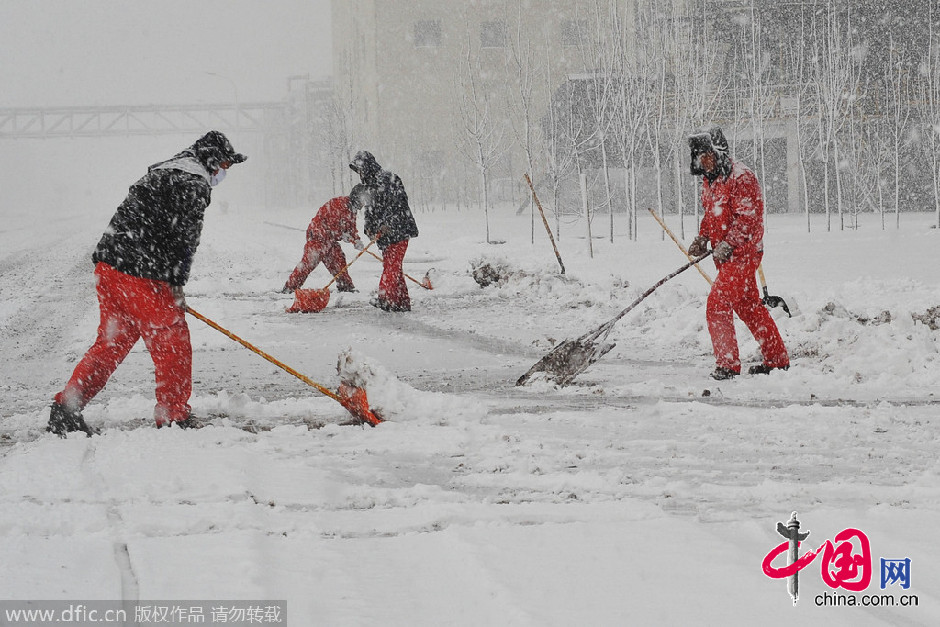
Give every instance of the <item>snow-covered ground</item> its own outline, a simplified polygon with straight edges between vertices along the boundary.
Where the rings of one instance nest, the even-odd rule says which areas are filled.
[[[590,259],[583,225],[564,223],[558,244],[568,272],[562,277],[541,223],[530,242],[530,216],[504,206],[492,212],[491,236],[503,244],[485,244],[482,213],[453,211],[417,212],[421,235],[410,245],[404,269],[418,280],[428,271],[434,290],[411,285],[413,312],[386,314],[366,304],[379,276],[379,263],[365,256],[350,268],[359,293],[336,295],[319,314],[286,314],[292,297],[275,293],[300,257],[309,211],[212,204],[186,296],[191,307],[331,389],[337,385],[336,358],[344,349],[375,368],[368,399],[388,420],[375,429],[341,425],[349,417],[340,405],[191,317],[195,353],[193,410],[214,424],[197,431],[152,429],[153,378],[150,357],[139,344],[84,415],[102,434],[61,439],[42,433],[50,401],[94,337],[97,315],[89,256],[115,206],[43,213],[4,204],[0,237],[0,477],[0,592],[5,599],[286,599],[290,625],[383,625],[940,624],[939,519],[940,333],[913,319],[940,304],[940,276],[935,267],[940,236],[932,215],[902,215],[901,228],[882,230],[878,216],[864,215],[859,229],[827,232],[821,215],[807,234],[804,216],[768,216],[766,270],[770,293],[785,297],[794,317],[773,310],[794,362],[789,371],[716,383],[704,312],[707,283],[692,269],[657,290],[613,329],[616,348],[564,390],[543,382],[515,388],[514,381],[555,344],[603,323],[685,260],[649,216],[640,216],[639,241],[628,241],[621,218],[614,243],[598,237]],[[822,554],[800,574],[800,602],[793,608],[785,581],[766,577],[761,561],[782,539],[774,528],[794,511],[811,534],[802,549],[816,549],[848,527],[863,531],[871,541],[872,580],[864,594],[827,587],[821,573]],[[880,587],[880,559],[911,559],[910,588]],[[504,268],[504,283],[481,289],[469,271],[482,261]],[[879,594],[882,607],[819,607],[816,601],[861,599]],[[738,335],[746,365],[758,362],[757,344],[741,326]],[[321,266],[305,285],[320,288],[330,279]],[[598,216],[594,234],[606,231],[606,216]],[[917,607],[900,606],[915,594]]]

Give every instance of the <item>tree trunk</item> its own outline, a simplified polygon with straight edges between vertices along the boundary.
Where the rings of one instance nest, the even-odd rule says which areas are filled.
[[[585,172],[581,171],[580,163],[578,167],[582,202],[582,206],[585,218],[587,229],[586,228],[589,252],[589,257],[593,259],[593,247],[591,225],[591,218],[588,200],[587,181],[587,176]]]

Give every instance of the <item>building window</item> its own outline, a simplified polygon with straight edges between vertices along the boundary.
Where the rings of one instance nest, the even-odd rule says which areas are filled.
[[[481,24],[480,39],[481,37],[481,47],[486,48],[505,48],[508,44],[508,33],[506,23],[500,19],[495,21],[486,21]]]
[[[440,47],[442,39],[442,29],[441,20],[427,20],[425,21],[419,21],[414,24],[414,43],[415,47]]]
[[[588,32],[588,24],[587,20],[564,20],[561,25],[561,44],[564,46],[578,46],[589,41],[587,38]]]

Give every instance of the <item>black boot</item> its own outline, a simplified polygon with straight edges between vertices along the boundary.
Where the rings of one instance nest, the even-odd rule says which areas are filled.
[[[156,428],[159,429],[165,427],[169,428],[174,425],[180,429],[199,429],[205,426],[207,424],[196,417],[191,413],[184,419],[166,422],[160,421],[156,421]]]
[[[765,364],[759,364],[750,367],[748,372],[752,375],[759,374],[768,374],[774,370],[788,370],[789,365],[776,367],[774,366],[769,366]]]
[[[711,373],[711,377],[716,380],[728,380],[736,377],[739,373],[731,369],[719,366]]]
[[[72,410],[59,403],[55,402],[51,405],[47,431],[65,438],[69,432],[80,431],[84,432],[89,438],[93,433],[86,423],[80,411]]]

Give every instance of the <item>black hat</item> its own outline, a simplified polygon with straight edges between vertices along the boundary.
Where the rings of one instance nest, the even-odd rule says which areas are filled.
[[[719,172],[724,173],[730,172],[730,162],[728,154],[729,150],[727,141],[720,127],[713,126],[706,130],[692,134],[688,138],[691,155],[691,163],[690,170],[693,175],[702,175],[706,174],[697,163],[697,157],[707,152],[715,153]]]
[[[191,148],[199,160],[211,171],[217,170],[221,164],[227,162],[232,164],[244,162],[248,156],[236,152],[227,137],[219,131],[212,130],[196,141]]]

